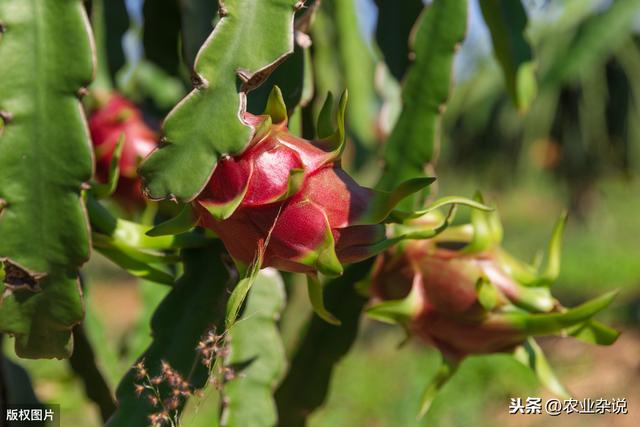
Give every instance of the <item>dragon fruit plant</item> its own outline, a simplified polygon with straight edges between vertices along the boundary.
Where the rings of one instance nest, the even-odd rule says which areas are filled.
[[[430,240],[414,240],[396,246],[378,257],[372,276],[371,286],[372,304],[368,312],[373,318],[402,325],[409,334],[441,351],[445,362],[443,369],[428,392],[422,406],[422,413],[426,412],[434,395],[434,387],[443,385],[443,376],[451,375],[453,368],[469,355],[500,353],[513,353],[520,361],[535,367],[542,383],[561,396],[568,396],[567,392],[553,376],[542,353],[532,337],[545,335],[574,336],[599,344],[612,344],[619,335],[616,331],[590,319],[613,301],[616,292],[608,293],[574,308],[565,308],[551,295],[550,286],[559,273],[561,236],[567,216],[561,218],[555,228],[550,242],[546,268],[542,271],[537,267],[519,261],[501,247],[502,229],[496,212],[489,213],[476,210],[471,213],[471,223],[449,228]],[[404,226],[412,228],[428,227],[439,219],[436,214],[429,214]],[[524,346],[533,350],[542,369],[527,358],[531,353],[523,350]]]
[[[60,0],[1,0],[0,5],[0,334],[12,337],[17,357],[68,359],[108,426],[179,425],[183,407],[210,383],[218,387],[220,426],[300,426],[325,401],[334,367],[353,345],[367,301],[371,317],[402,325],[411,334],[443,351],[445,368],[425,395],[425,407],[456,364],[469,355],[508,352],[535,368],[544,383],[563,394],[532,336],[560,334],[602,344],[612,343],[618,334],[591,318],[612,300],[611,293],[575,308],[565,309],[548,291],[558,272],[561,225],[555,230],[545,272],[511,258],[500,246],[501,232],[496,215],[480,201],[451,196],[428,203],[444,113],[449,96],[454,55],[466,34],[468,0],[378,1],[376,40],[365,41],[356,21],[360,11],[354,0],[326,2],[307,0],[148,1],[135,13],[143,2]],[[101,342],[100,327],[83,328],[84,318],[98,321],[82,291],[93,285],[80,271],[96,250],[141,281],[139,286],[167,285],[157,306],[145,305],[151,338],[144,352],[122,355],[120,363],[133,364],[114,391],[109,387],[119,379],[107,377],[122,367],[111,363],[119,357]],[[507,14],[501,2],[482,2],[498,59],[516,105],[524,113],[535,94],[535,65],[524,34],[526,14],[520,2],[511,2]],[[314,314],[290,352],[285,351],[279,319],[287,300],[283,273],[305,274]],[[158,133],[145,124],[142,111],[117,91],[137,99],[152,99],[158,114],[174,91],[183,99],[170,102]],[[341,158],[348,139],[356,141],[358,164],[352,177]],[[379,164],[380,177],[371,188],[358,184],[355,173]],[[471,224],[450,226],[457,204],[472,208]],[[135,221],[116,217],[100,199],[112,196]],[[346,89],[335,109],[331,95],[321,104],[325,93],[349,87],[352,98],[348,116]],[[94,97],[90,112],[82,109],[82,96]],[[448,204],[451,208],[445,217],[437,211]],[[141,304],[156,304],[157,299],[144,297]]]

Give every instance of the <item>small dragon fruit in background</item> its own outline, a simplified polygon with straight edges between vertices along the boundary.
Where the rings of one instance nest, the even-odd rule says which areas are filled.
[[[116,93],[111,93],[106,96],[101,106],[91,113],[89,119],[89,127],[95,155],[96,167],[96,178],[103,183],[108,181],[111,162],[120,138],[124,138],[119,163],[119,170],[118,185],[113,195],[126,209],[134,209],[144,204],[144,197],[141,190],[141,182],[137,175],[137,169],[139,162],[151,152],[157,145],[157,135],[146,124],[139,109],[131,101]]]
[[[608,345],[613,343],[619,335],[616,331],[591,319],[594,315],[603,309],[612,301],[616,293],[609,293],[571,309],[566,309],[550,294],[549,287],[559,273],[560,240],[566,218],[561,219],[554,231],[550,244],[546,270],[540,274],[534,267],[517,260],[500,247],[502,229],[496,214],[473,210],[471,224],[449,228],[433,239],[408,241],[387,251],[376,260],[370,289],[374,303],[367,312],[375,319],[403,325],[408,333],[439,349],[446,363],[425,395],[422,413],[426,412],[435,392],[452,372],[452,368],[468,355],[495,353],[513,353],[517,359],[535,369],[543,383],[558,395],[567,396],[567,392],[553,375],[540,349],[531,337],[539,335],[571,335],[589,342]],[[411,226],[418,228],[430,223],[428,217]]]
[[[341,168],[340,159],[345,142],[344,121],[346,94],[341,98],[336,120],[337,130],[332,129],[330,115],[331,98],[329,97],[320,119],[319,129],[322,139],[311,141],[294,136],[287,128],[287,114],[279,89],[275,88],[268,101],[266,114],[257,116],[245,112],[244,121],[255,129],[255,135],[247,147],[241,154],[220,159],[210,180],[195,202],[201,225],[213,230],[224,243],[231,256],[238,262],[249,265],[259,257],[262,267],[274,267],[284,271],[310,273],[320,272],[328,276],[339,276],[343,270],[342,264],[356,262],[372,256],[384,246],[385,230],[383,222],[401,199],[433,182],[431,178],[421,178],[409,181],[393,192],[381,192],[360,186]]]

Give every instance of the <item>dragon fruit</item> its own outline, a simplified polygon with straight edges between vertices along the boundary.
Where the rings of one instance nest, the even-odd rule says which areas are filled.
[[[374,271],[371,290],[376,303],[369,311],[374,318],[402,323],[410,333],[439,349],[448,360],[459,360],[469,355],[513,351],[531,336],[564,333],[579,335],[591,327],[606,332],[599,343],[610,344],[617,336],[616,332],[592,320],[592,316],[611,302],[613,293],[602,296],[573,309],[565,309],[551,294],[548,287],[558,274],[560,242],[564,219],[558,223],[551,241],[546,272],[540,274],[532,266],[519,262],[500,247],[501,228],[494,215],[474,210],[472,224],[450,228],[432,240],[411,241],[388,251],[378,258]]]
[[[112,93],[106,96],[106,100],[103,105],[91,114],[89,120],[89,127],[96,160],[96,176],[99,181],[104,182],[108,180],[111,162],[120,138],[124,135],[124,140],[119,163],[119,175],[118,184],[113,197],[126,207],[131,208],[144,204],[144,199],[141,189],[141,183],[137,174],[138,163],[151,152],[157,145],[157,136],[146,124],[139,109],[130,101],[117,93]]]
[[[328,276],[340,275],[343,270],[342,264],[356,262],[372,256],[385,238],[385,228],[382,223],[399,200],[433,182],[431,178],[419,178],[406,183],[393,192],[381,192],[360,186],[341,168],[340,159],[345,140],[344,127],[344,115],[347,96],[343,95],[336,116],[337,130],[327,131],[328,126],[319,125],[322,138],[314,141],[305,140],[290,133],[287,127],[287,115],[280,91],[276,87],[269,98],[266,114],[257,116],[246,112],[243,116],[245,123],[255,129],[255,135],[245,150],[236,156],[227,156],[220,159],[209,182],[194,202],[200,224],[215,231],[235,260],[248,265],[256,260],[259,254],[262,267],[274,267],[284,271],[310,273],[320,272]],[[325,114],[331,108],[323,108]],[[332,104],[329,97],[326,105]]]

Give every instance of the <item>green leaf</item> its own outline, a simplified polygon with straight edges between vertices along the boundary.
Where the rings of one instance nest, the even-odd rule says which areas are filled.
[[[423,209],[411,212],[405,212],[398,210],[392,211],[390,219],[396,222],[403,222],[411,219],[415,219],[442,207],[450,205],[458,205],[465,206],[483,211],[489,212],[494,210],[494,208],[488,206],[476,200],[472,200],[464,197],[456,196],[446,196],[436,200]]]
[[[392,300],[381,302],[370,307],[366,310],[366,314],[370,317],[376,320],[387,323],[404,325],[417,313],[420,307],[419,286],[413,286],[411,291],[406,298],[399,300]]]
[[[340,98],[337,110],[335,112],[335,127],[331,118],[333,111],[333,96],[329,91],[326,99],[319,114],[317,126],[317,134],[320,139],[313,141],[314,144],[328,153],[324,162],[338,161],[342,154],[346,145],[345,117],[347,104],[349,95],[347,90],[344,90]]]
[[[324,301],[324,287],[318,278],[311,274],[307,275],[307,284],[308,296],[315,313],[321,318],[332,325],[338,326],[341,324],[340,320],[326,309]]]
[[[527,24],[527,14],[520,0],[480,0],[480,5],[484,19],[489,29],[492,39],[494,54],[503,71],[507,90],[517,108],[521,111],[527,110],[537,91],[537,86],[531,48],[525,37],[525,32]]]
[[[554,308],[557,302],[551,294],[549,287],[543,286],[526,286],[520,285],[516,280],[515,287],[515,294],[509,296],[510,301],[515,305],[528,311],[549,312]]]
[[[435,375],[430,381],[421,398],[420,407],[418,418],[423,418],[429,410],[437,394],[455,373],[457,369],[457,364],[453,362],[443,358],[442,362]]]
[[[206,383],[208,376],[208,369],[200,362],[196,347],[202,336],[208,328],[219,326],[218,332],[223,330],[228,274],[222,259],[225,253],[222,243],[215,243],[211,247],[185,250],[183,254],[185,271],[171,291],[163,300],[155,312],[151,322],[153,341],[141,357],[151,376],[159,374],[161,360],[167,362],[195,387],[200,388]],[[131,368],[127,373],[119,385],[116,394],[119,407],[106,426],[115,427],[126,425],[139,426],[147,425],[149,415],[157,410],[150,405],[146,399],[139,398],[134,391],[134,384],[138,382],[135,377],[135,369]]]
[[[404,0],[400,3],[396,0],[375,0],[378,10],[378,16],[376,28],[376,41],[389,70],[396,80],[401,81],[405,75],[406,71],[410,65],[409,39],[412,30],[424,6],[423,0]]]
[[[412,49],[416,58],[407,73],[402,92],[402,112],[386,144],[384,159],[386,163],[385,171],[380,183],[380,187],[389,190],[404,180],[424,175],[424,167],[432,161],[442,114],[449,94],[453,56],[455,51],[464,38],[467,18],[467,0],[434,0],[421,15],[412,45]],[[402,204],[404,209],[414,207],[409,200]]]
[[[536,284],[548,286],[556,280],[560,272],[560,265],[562,246],[562,237],[567,219],[567,214],[565,213],[560,217],[555,226],[550,240],[547,254],[546,267],[542,276],[538,278]]]
[[[324,102],[319,113],[318,118],[316,129],[316,132],[319,138],[324,138],[328,137],[333,134],[334,130],[332,121],[333,103],[333,96],[331,92],[328,92]]]
[[[81,198],[81,192],[91,178],[92,157],[87,126],[78,97],[81,88],[91,81],[94,69],[92,44],[83,2],[79,0],[42,0],[38,1],[6,0],[0,3],[0,19],[7,30],[0,37],[0,122],[4,123],[0,137],[0,259],[5,265],[5,277],[0,298],[0,330],[16,336],[16,351],[20,357],[68,357],[71,351],[71,327],[82,320],[83,309],[76,271],[88,258],[90,241],[88,222]]]
[[[305,255],[296,261],[314,268],[314,271],[317,271],[329,277],[335,277],[340,276],[343,272],[343,267],[337,255],[335,248],[335,242],[332,230],[328,220],[325,215],[325,220],[326,226],[323,241],[319,243],[317,247],[312,249]]]
[[[155,226],[146,232],[147,235],[153,237],[172,235],[185,232],[190,230],[198,224],[198,219],[192,206],[187,203],[181,210],[176,217],[170,219]]]
[[[618,331],[595,320],[590,320],[586,322],[567,329],[567,334],[587,343],[601,345],[611,345],[616,341],[620,334]]]
[[[392,237],[387,238],[375,244],[368,246],[368,249],[371,254],[378,254],[405,240],[423,240],[433,238],[446,230],[450,226],[454,219],[456,211],[456,205],[452,205],[441,223],[432,228],[428,228],[420,225],[414,226],[399,226],[395,229],[400,233]]]
[[[476,292],[478,297],[478,301],[486,311],[492,311],[497,305],[500,299],[500,295],[498,290],[494,286],[486,277],[480,277],[476,284]]]
[[[264,113],[271,116],[271,122],[274,124],[285,123],[285,125],[288,121],[287,107],[284,101],[282,92],[276,84],[272,89],[270,93]]]
[[[257,277],[260,268],[256,269],[253,269],[253,273],[239,281],[231,294],[227,305],[225,323],[227,329],[233,326],[237,319],[244,301]]]
[[[373,194],[366,212],[353,223],[356,224],[376,224],[385,221],[393,211],[396,206],[404,199],[411,195],[424,189],[434,182],[436,178],[430,177],[421,177],[407,180],[403,182],[392,191],[386,191],[374,190]]]
[[[365,278],[370,270],[373,260],[368,260],[363,262],[349,266],[341,277],[331,280],[325,287],[324,297],[327,309],[342,321],[341,327],[336,327],[316,316],[312,318],[291,361],[289,371],[275,394],[279,417],[279,426],[302,426],[313,411],[322,405],[326,398],[332,373],[336,365],[349,350],[356,338],[360,319],[360,314],[367,300],[355,290],[354,284]]]
[[[546,266],[543,272],[539,273],[539,269],[523,263],[502,249],[498,249],[497,253],[503,266],[511,273],[515,280],[527,287],[534,289],[542,287],[549,287],[558,277],[560,270],[560,265],[562,236],[567,219],[567,215],[565,212],[557,221],[550,239],[546,257]],[[540,265],[541,258],[537,257],[533,264]],[[531,297],[534,297],[534,293],[525,290],[524,293],[529,293]]]
[[[93,183],[91,186],[91,193],[97,198],[103,198],[110,197],[115,191],[117,187],[120,173],[119,164],[124,144],[125,136],[123,132],[118,140],[115,148],[113,152],[111,161],[109,166],[107,183]]]
[[[223,3],[224,15],[199,52],[195,67],[195,89],[173,109],[164,122],[165,143],[141,164],[140,173],[149,196],[153,199],[173,198],[185,202],[191,201],[202,189],[210,177],[219,157],[224,154],[236,154],[243,150],[252,137],[252,129],[241,120],[244,104],[245,93],[260,84],[277,64],[293,51],[293,21],[295,0],[228,0]],[[236,83],[237,77],[243,82],[238,91]]]
[[[222,416],[222,425],[229,427],[269,427],[277,425],[277,410],[272,394],[286,370],[286,360],[284,347],[278,326],[278,322],[285,305],[286,296],[283,282],[278,272],[272,269],[264,269],[258,276],[250,292],[242,317],[229,331],[230,352],[226,362],[237,369],[235,378],[224,385],[223,392],[225,403]]]
[[[570,399],[571,395],[558,379],[546,358],[542,350],[533,338],[528,338],[522,346],[517,347],[514,353],[514,358],[534,371],[540,383],[557,396],[563,399]]]
[[[471,222],[473,229],[473,235],[471,241],[463,249],[463,253],[473,253],[485,251],[491,247],[500,244],[502,237],[502,227],[496,210],[489,211],[476,209],[471,211]],[[484,199],[478,191],[474,198],[479,203],[484,204]]]
[[[517,330],[522,331],[530,335],[544,335],[558,333],[567,328],[580,324],[589,319],[609,305],[618,293],[617,291],[612,291],[584,303],[577,307],[572,308],[562,312],[556,313],[524,314],[526,313],[504,313],[495,317],[508,324]]]

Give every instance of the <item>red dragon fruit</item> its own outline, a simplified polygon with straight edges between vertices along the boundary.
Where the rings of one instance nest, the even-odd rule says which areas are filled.
[[[534,268],[517,261],[498,246],[501,230],[495,217],[480,211],[473,211],[473,224],[451,228],[432,240],[410,241],[385,253],[378,258],[373,276],[371,289],[377,304],[370,309],[370,314],[375,318],[403,323],[411,333],[439,349],[450,360],[459,360],[468,355],[512,351],[530,336],[575,332],[596,325],[590,318],[612,301],[613,294],[608,294],[570,310],[565,309],[551,295],[548,287],[558,274],[560,236],[564,220],[558,224],[550,245],[548,269],[544,274],[538,274]],[[609,330],[609,342],[618,335]],[[597,328],[604,330],[604,326],[598,324]]]
[[[433,179],[423,178],[409,181],[391,193],[377,191],[360,186],[341,168],[340,158],[344,144],[344,113],[346,105],[346,94],[342,97],[337,114],[337,130],[316,141],[310,141],[295,136],[288,131],[286,111],[277,87],[270,97],[266,114],[257,116],[245,112],[244,121],[255,129],[255,136],[241,154],[220,159],[210,180],[195,202],[200,219],[200,224],[213,230],[223,242],[234,259],[248,265],[256,259],[261,246],[265,248],[260,260],[263,267],[272,266],[285,271],[312,273],[317,271],[333,277],[342,273],[342,263],[356,262],[374,255],[376,247],[385,240],[385,228],[382,223],[397,202],[406,196],[428,185]]]
[[[117,188],[113,196],[126,207],[130,208],[142,204],[144,200],[141,189],[141,183],[137,175],[137,169],[139,162],[151,152],[157,145],[157,135],[145,124],[140,111],[131,101],[116,93],[110,93],[103,106],[94,111],[89,117],[89,126],[96,159],[96,176],[99,181],[104,182],[108,180],[110,165],[119,140],[124,135],[124,141],[119,163],[119,176]]]

